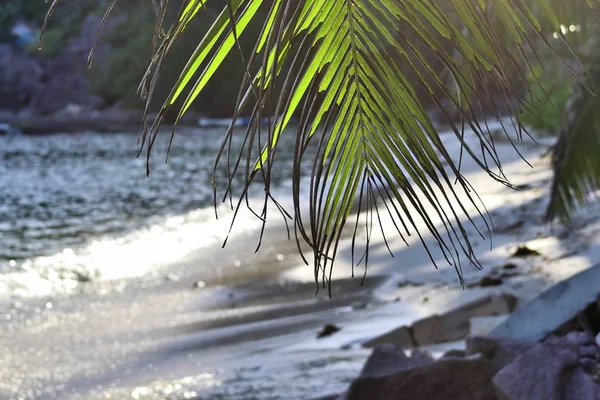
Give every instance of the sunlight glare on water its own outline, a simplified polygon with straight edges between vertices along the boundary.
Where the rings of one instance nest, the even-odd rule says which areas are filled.
[[[139,276],[178,261],[196,249],[222,242],[227,235],[231,223],[229,203],[218,206],[219,220],[215,219],[211,181],[215,156],[222,132],[218,130],[196,130],[180,133],[174,142],[168,164],[163,163],[167,136],[160,136],[150,176],[145,177],[145,157],[136,158],[136,135],[132,133],[48,135],[0,137],[0,187],[4,188],[0,201],[0,238],[4,246],[0,251],[0,298],[7,296],[42,296],[72,291],[82,282],[98,279],[117,279]],[[275,190],[289,183],[291,167],[282,160],[282,174],[273,181]],[[236,221],[236,229],[243,230],[258,226],[257,219],[243,216]],[[224,172],[217,171],[216,179],[224,179]],[[233,185],[241,185],[240,177]]]

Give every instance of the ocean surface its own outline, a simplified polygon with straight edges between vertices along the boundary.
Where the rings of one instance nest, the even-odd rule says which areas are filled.
[[[222,140],[222,129],[188,129],[177,133],[166,164],[169,131],[159,135],[151,162],[151,175],[146,177],[146,156],[137,157],[137,133],[108,133],[54,134],[33,136],[19,135],[0,136],[0,298],[26,296],[43,296],[72,291],[83,282],[95,279],[115,279],[138,276],[176,261],[189,252],[225,240],[232,219],[215,219],[211,179],[215,157]],[[291,151],[293,136],[284,134],[273,189],[275,193],[289,193],[291,173]],[[240,217],[235,228],[258,227],[260,221],[253,217]],[[219,214],[228,215],[229,205],[218,203]],[[233,186],[241,189],[243,177],[240,173]],[[226,172],[221,170],[217,178],[223,180]],[[261,193],[257,184],[255,196]],[[234,140],[233,147],[242,142]]]

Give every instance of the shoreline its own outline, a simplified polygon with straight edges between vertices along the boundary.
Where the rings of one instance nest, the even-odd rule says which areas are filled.
[[[143,119],[143,111],[122,109],[107,109],[92,111],[83,111],[75,110],[71,112],[67,111],[52,115],[36,115],[19,117],[18,114],[4,115],[0,122],[12,126],[22,133],[29,135],[45,135],[59,133],[73,133],[90,132],[105,133],[131,131],[139,132]],[[180,125],[182,129],[193,127],[200,127],[197,123],[198,115],[191,113],[183,118]],[[155,115],[150,115],[151,122]]]
[[[362,343],[384,333],[493,293],[514,294],[521,304],[549,286],[584,269],[600,259],[600,219],[582,220],[575,231],[550,232],[539,225],[550,174],[546,160],[540,158],[545,149],[537,148],[527,158],[535,168],[527,169],[509,144],[498,145],[507,160],[504,166],[509,179],[522,190],[515,191],[491,182],[487,175],[465,162],[463,173],[478,191],[496,222],[493,251],[489,251],[490,242],[472,239],[485,270],[465,269],[466,288],[461,288],[453,268],[445,266],[436,271],[418,242],[407,247],[397,238],[389,242],[397,257],[391,259],[379,235],[373,235],[373,249],[365,287],[360,287],[362,269],[353,280],[350,276],[349,240],[342,241],[334,275],[333,300],[328,299],[324,290],[315,298],[312,268],[301,263],[293,240],[282,242],[283,222],[268,225],[261,252],[253,254],[257,231],[244,231],[232,238],[224,250],[218,244],[194,252],[181,262],[141,278],[88,284],[88,292],[60,298],[35,300],[36,304],[18,300],[19,304],[0,305],[0,345],[10,350],[0,356],[0,375],[7,377],[0,385],[0,396],[12,397],[38,390],[34,398],[52,399],[125,398],[183,399],[188,398],[244,399],[251,393],[257,398],[315,398],[344,391],[351,380],[356,377],[371,350],[360,347]],[[515,249],[522,244],[541,253],[537,257],[515,258]],[[328,323],[342,329],[329,337],[317,340],[317,333]],[[431,347],[438,353],[464,345],[460,341]],[[484,277],[499,277],[501,283],[484,286]],[[425,234],[425,240],[433,244],[433,238]],[[507,275],[505,265],[514,264]]]

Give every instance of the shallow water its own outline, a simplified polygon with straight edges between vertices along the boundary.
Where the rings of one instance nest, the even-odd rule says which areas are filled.
[[[222,130],[196,130],[179,132],[170,151],[168,164],[164,164],[169,134],[159,135],[151,164],[151,175],[146,177],[144,156],[137,158],[137,135],[133,133],[90,133],[0,137],[0,296],[29,295],[45,295],[72,290],[80,282],[102,277],[108,279],[139,275],[170,262],[201,246],[224,240],[230,224],[215,221],[211,180],[215,155],[221,142]],[[289,182],[291,165],[285,150],[288,146],[282,146],[283,151],[274,181],[276,191]],[[218,170],[217,181],[224,180],[225,171]],[[233,186],[241,187],[241,174]]]

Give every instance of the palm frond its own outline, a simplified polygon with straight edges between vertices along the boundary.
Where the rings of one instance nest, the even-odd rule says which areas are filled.
[[[586,203],[591,193],[600,188],[600,110],[600,99],[598,95],[600,88],[600,50],[598,37],[594,37],[588,45],[588,73],[583,81],[574,83],[571,95],[565,108],[564,122],[559,132],[557,142],[553,150],[552,159],[554,174],[551,190],[551,196],[546,215],[548,222],[558,218],[565,222],[569,222],[578,205]],[[593,92],[587,89],[591,88]]]
[[[515,82],[524,85],[531,58],[537,57],[534,41],[548,47],[547,34],[561,31],[560,13],[566,4],[598,10],[598,0],[403,0],[269,0],[229,0],[197,47],[150,129],[144,126],[141,143],[149,156],[165,112],[178,101],[182,102],[175,126],[232,50],[242,50],[236,42],[263,7],[269,8],[254,50],[249,54],[233,119],[250,108],[252,121],[242,136],[242,149],[232,150],[232,137],[239,134],[231,123],[215,163],[215,171],[224,166],[228,178],[222,183],[215,172],[213,187],[224,188],[224,198],[233,198],[233,175],[244,174],[246,183],[239,191],[237,209],[247,200],[249,186],[255,183],[264,185],[264,206],[255,214],[265,223],[269,202],[281,207],[272,196],[270,185],[280,139],[294,115],[299,116],[294,151],[293,199],[296,237],[304,240],[313,250],[315,281],[329,281],[341,234],[358,199],[359,211],[355,221],[355,237],[359,223],[366,228],[365,250],[361,258],[367,263],[373,220],[380,221],[380,208],[387,211],[400,236],[414,232],[421,238],[419,219],[423,221],[449,263],[454,265],[461,279],[461,258],[465,256],[470,263],[479,266],[467,233],[467,225],[475,225],[468,212],[469,206],[481,213],[476,194],[461,174],[459,161],[447,151],[424,105],[424,96],[437,107],[463,148],[459,158],[470,157],[493,178],[507,185],[487,124],[477,118],[484,104],[492,104],[492,114],[515,114],[524,97]],[[156,51],[141,88],[150,105],[153,88],[171,48],[195,14],[201,10],[206,0],[184,0],[178,18]],[[300,164],[312,164],[309,182],[302,180]],[[475,132],[477,146],[469,145],[465,139],[465,127]],[[302,205],[301,186],[308,185],[309,203]],[[266,130],[259,125],[265,115],[274,118]],[[450,107],[458,110],[459,124],[449,113]],[[467,198],[470,204],[461,203],[461,198]],[[518,132],[523,128],[514,120]]]
[[[257,214],[264,222],[271,197],[270,182],[280,138],[293,115],[300,115],[296,136],[294,190],[294,214],[296,234],[313,248],[314,277],[325,284],[330,278],[342,230],[346,226],[356,197],[365,208],[357,217],[366,228],[366,249],[361,259],[368,262],[368,249],[374,214],[380,219],[378,204],[383,204],[401,235],[416,232],[421,238],[417,217],[423,221],[449,263],[454,265],[461,279],[460,257],[478,266],[465,224],[474,225],[461,196],[466,196],[476,210],[481,210],[474,193],[462,176],[453,156],[447,152],[431,119],[417,94],[417,89],[426,93],[450,125],[465,154],[474,160],[495,179],[509,185],[503,173],[490,133],[478,122],[475,111],[492,90],[501,96],[501,106],[514,113],[523,96],[513,86],[514,79],[524,82],[529,60],[524,51],[533,38],[546,38],[548,28],[560,31],[560,22],[547,0],[528,1],[516,0],[435,2],[423,0],[394,1],[390,0],[300,0],[282,5],[275,0],[247,69],[258,71],[252,81],[244,76],[235,118],[251,103],[253,121],[245,133],[245,147],[236,154],[230,154],[233,125],[227,132],[215,168],[225,163],[230,177],[224,184],[226,193],[232,195],[232,175],[244,171],[247,183],[241,192],[238,207],[248,192],[248,187],[260,177],[265,189],[264,206]],[[234,46],[234,32],[225,25],[224,16],[234,18],[238,36],[261,5],[260,0],[233,0],[204,39],[218,46],[210,60],[205,62],[209,49],[201,44],[183,73],[164,109],[190,84],[191,76],[199,72],[179,114],[181,118],[224,57]],[[317,141],[317,152],[313,154],[308,213],[299,195],[302,183],[299,171],[312,141]],[[459,111],[462,125],[455,125],[440,96],[448,98]],[[275,122],[263,133],[258,123],[266,110],[274,110]],[[473,130],[478,138],[478,147],[469,146],[464,139],[464,125]],[[432,60],[439,62],[453,82],[453,91],[432,65]]]

